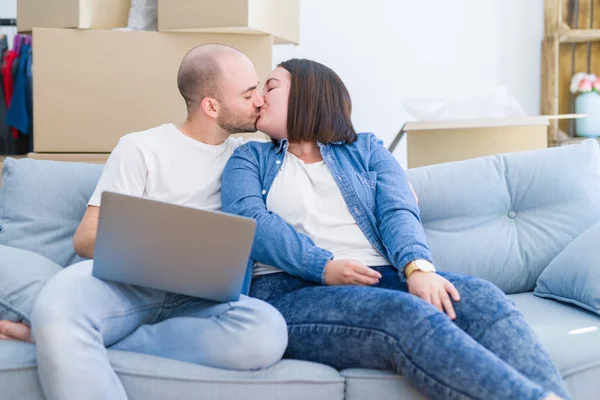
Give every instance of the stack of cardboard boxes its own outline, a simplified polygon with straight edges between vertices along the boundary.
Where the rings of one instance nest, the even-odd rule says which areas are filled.
[[[252,59],[262,83],[272,68],[272,44],[285,43],[298,43],[299,19],[298,0],[158,0],[158,32],[114,30],[127,27],[131,0],[18,0],[17,19],[19,32],[33,32],[34,138],[32,158],[71,161],[104,162],[121,136],[168,122],[178,123],[185,119],[186,108],[176,86],[176,73],[183,55],[194,46],[205,43],[224,43],[238,48]],[[424,121],[407,123],[401,132],[407,136],[408,168],[477,157],[511,151],[531,150],[546,147],[547,119],[539,117],[454,121]],[[396,139],[391,147],[398,145]]]
[[[298,0],[222,0],[218,2],[203,0],[158,0],[158,32],[113,30],[127,26],[130,0],[18,0],[17,20],[19,32],[33,32],[34,140],[32,158],[73,161],[104,162],[120,137],[127,133],[147,129],[167,122],[182,123],[186,114],[185,104],[177,89],[176,74],[183,55],[194,46],[206,43],[221,43],[236,47],[248,56],[255,65],[261,83],[272,70],[272,48],[274,43],[298,43]]]

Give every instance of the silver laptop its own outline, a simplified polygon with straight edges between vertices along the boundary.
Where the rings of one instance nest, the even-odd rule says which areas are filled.
[[[239,299],[245,275],[256,226],[253,219],[218,212],[195,209],[142,198],[104,192],[102,196],[99,222],[94,254],[93,275],[98,278],[173,292],[220,302],[235,301]]]

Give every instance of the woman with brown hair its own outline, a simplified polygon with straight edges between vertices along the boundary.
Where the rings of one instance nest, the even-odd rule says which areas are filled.
[[[554,399],[569,396],[559,373],[520,313],[499,289],[487,281],[464,275],[436,272],[420,219],[419,210],[404,171],[382,143],[371,133],[356,133],[351,122],[351,100],[345,85],[331,69],[314,61],[293,59],[282,63],[271,73],[264,86],[264,102],[256,128],[272,137],[272,143],[251,142],[237,149],[226,166],[222,184],[222,203],[224,211],[254,218],[258,226],[250,258],[256,262],[250,295],[268,301],[282,313],[288,325],[289,343],[285,357],[320,362],[340,369],[356,367],[394,370],[403,375],[427,396],[434,399]]]

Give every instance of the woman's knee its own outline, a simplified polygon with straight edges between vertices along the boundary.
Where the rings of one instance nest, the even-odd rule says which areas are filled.
[[[498,287],[489,281],[481,278],[466,276],[460,279],[456,282],[452,282],[462,295],[467,296],[473,299],[477,299],[487,303],[494,302],[501,304],[505,303],[508,305],[513,304]]]
[[[457,316],[469,319],[474,319],[487,324],[491,324],[498,320],[514,314],[515,315],[520,314],[512,301],[494,284],[486,280],[479,278],[467,276],[461,276],[454,279],[448,279],[455,285],[461,296],[461,300],[454,305],[457,312]]]

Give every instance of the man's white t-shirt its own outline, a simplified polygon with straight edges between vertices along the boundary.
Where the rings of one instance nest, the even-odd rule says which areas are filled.
[[[142,197],[184,206],[207,210],[221,210],[221,180],[225,165],[235,149],[245,141],[241,138],[228,138],[223,144],[214,146],[200,142],[185,135],[174,124],[166,124],[145,131],[132,133],[122,137],[108,159],[96,188],[87,205],[100,206],[102,192],[109,191],[127,195]]]
[[[352,259],[368,266],[377,266],[390,265],[389,261],[376,250],[361,231],[350,212],[338,186],[324,161],[310,164],[305,163],[291,153],[287,151],[282,165],[272,185],[266,200],[266,205],[268,210],[279,215],[299,232],[306,234],[314,241],[316,246],[326,249],[333,253],[335,259]],[[254,272],[254,276],[282,271],[277,268],[263,264],[257,262]]]

